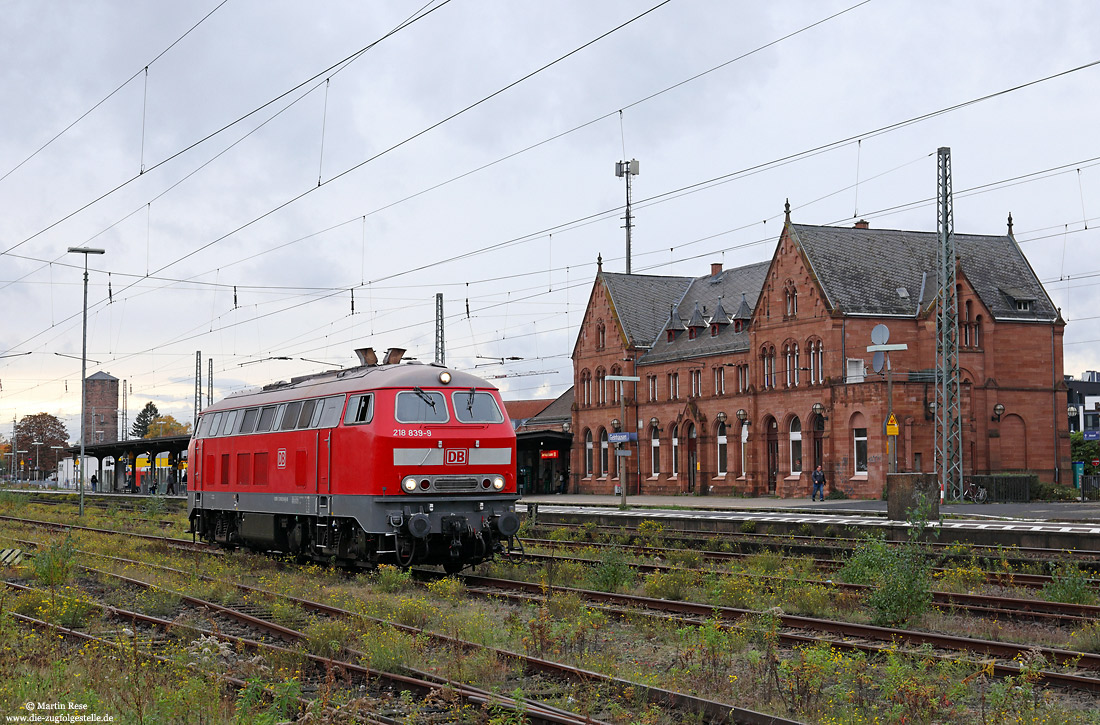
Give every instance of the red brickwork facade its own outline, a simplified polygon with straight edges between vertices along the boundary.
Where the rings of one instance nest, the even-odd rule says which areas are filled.
[[[896,464],[897,471],[934,471],[933,413],[936,356],[935,279],[928,281],[924,302],[911,301],[918,313],[908,317],[851,313],[831,302],[818,276],[829,273],[793,239],[788,218],[747,325],[747,349],[653,361],[652,340],[631,340],[601,268],[596,278],[574,351],[575,394],[571,467],[580,492],[613,493],[625,480],[628,493],[810,496],[813,467],[822,464],[829,485],[857,498],[880,498],[890,464],[890,438],[884,431],[891,408],[897,421]],[[961,270],[958,285],[960,387],[964,474],[1031,470],[1044,481],[1069,482],[1069,443],[1062,361],[1063,320],[1023,321],[995,317]],[[890,352],[891,377],[872,371],[871,330],[880,323],[889,326],[889,343],[905,343],[909,349]],[[608,436],[617,430],[638,434],[629,457],[617,457]],[[657,341],[721,331],[709,327],[671,331],[665,327]],[[640,382],[623,382],[624,400],[618,398],[618,384],[605,381],[607,375],[639,376]],[[722,266],[714,264],[711,277],[718,278]],[[1005,406],[998,420],[993,406]]]
[[[86,391],[85,414],[84,428],[86,445],[118,442],[119,380],[106,373],[100,372],[86,378]]]

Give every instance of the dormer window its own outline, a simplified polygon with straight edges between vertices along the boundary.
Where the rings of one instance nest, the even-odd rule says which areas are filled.
[[[1016,311],[1027,312],[1031,311],[1031,300],[1016,300]]]

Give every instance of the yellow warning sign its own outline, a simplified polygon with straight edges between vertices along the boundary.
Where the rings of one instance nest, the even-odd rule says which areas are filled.
[[[897,420],[894,414],[891,413],[886,426],[886,434],[890,436],[895,436],[899,435],[899,428]]]

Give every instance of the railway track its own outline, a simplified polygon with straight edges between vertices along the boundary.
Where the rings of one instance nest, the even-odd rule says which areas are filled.
[[[699,717],[709,723],[729,723],[733,725],[794,725],[794,721],[687,694],[646,685],[507,650],[489,647],[424,629],[372,617],[331,605],[243,584],[230,582],[233,587],[245,594],[257,594],[282,600],[313,614],[348,620],[356,619],[393,627],[414,637],[430,639],[438,645],[466,651],[482,650],[519,665],[525,675],[543,675],[573,684],[603,687],[613,696],[640,695],[650,704],[682,716]],[[267,634],[300,643],[303,634],[259,616],[257,611],[246,611],[241,607],[228,607],[170,590],[165,590],[195,606],[201,607],[258,628]],[[195,577],[207,581],[220,581],[206,576],[161,565],[86,551],[76,550],[82,554],[125,565],[137,565],[186,577]],[[92,567],[83,567],[87,572],[115,578],[132,586],[165,589],[146,582]],[[432,677],[432,673],[416,672],[420,678]],[[37,542],[20,540],[24,545],[37,546]]]
[[[833,560],[851,553],[863,540],[859,538],[836,536],[814,536],[741,532],[735,533],[719,533],[702,529],[678,529],[662,529],[659,537],[666,542],[681,542],[697,548],[719,539],[728,546],[736,546],[739,554],[749,554],[768,549],[782,549],[788,553],[828,557],[822,561]],[[969,560],[976,557],[1023,567],[1070,561],[1076,563],[1084,570],[1100,575],[1100,551],[1081,549],[1057,549],[1033,547],[1009,547],[928,541],[923,544],[946,560]],[[594,525],[590,523],[558,522],[537,524],[538,529],[563,529],[596,533],[609,537],[633,535],[640,539],[654,538],[639,529],[637,520],[629,519],[620,526]]]
[[[1078,626],[1100,620],[1100,606],[1057,602],[1036,599],[938,591],[932,590],[932,603],[942,608],[948,608],[986,617],[1024,619],[1060,625]],[[550,562],[564,561],[590,566],[598,566],[601,561],[585,558],[525,552],[511,557],[519,561]],[[869,585],[853,584],[831,580],[799,579],[800,583],[861,595],[872,589]],[[702,576],[715,570],[629,562],[625,565],[641,573],[669,573],[677,571],[686,571]],[[790,578],[758,574],[752,574],[755,579],[779,583],[790,582]]]
[[[195,633],[260,655],[276,653],[289,657],[305,658],[313,667],[312,684],[322,683],[329,671],[336,669],[345,677],[350,677],[352,685],[367,688],[377,697],[385,692],[394,693],[409,691],[421,698],[433,696],[442,701],[453,694],[463,702],[479,708],[487,706],[509,710],[517,716],[525,716],[532,722],[547,725],[581,725],[585,723],[600,724],[600,720],[533,701],[518,702],[512,698],[435,676],[413,677],[371,669],[352,661],[327,658],[228,633],[219,628],[205,629],[189,623],[188,628]],[[301,644],[306,640],[303,633],[228,607],[175,592],[190,606],[290,643]],[[146,628],[146,656],[169,661],[156,653],[156,645],[165,641],[163,635],[178,627],[176,622],[96,602],[96,607],[109,617]],[[117,644],[110,640],[21,615],[15,615],[18,621],[57,632],[63,636],[110,645]],[[17,591],[44,591],[14,582],[5,582],[6,586]],[[102,572],[134,586],[150,586],[137,580]],[[153,629],[162,637],[147,636]],[[354,656],[363,654],[349,649],[348,654]]]
[[[1021,668],[1008,662],[1036,652],[1055,664],[1100,672],[1100,655],[1062,649],[991,641],[776,613],[776,617],[786,631],[778,634],[789,645],[823,642],[837,648],[879,654],[895,643],[904,643],[915,648],[926,645],[951,654],[939,655],[939,659],[957,659],[957,653],[974,653],[997,658],[992,670],[999,676],[1019,676]],[[756,611],[555,586],[550,592],[541,584],[467,575],[463,575],[468,591],[486,597],[503,597],[513,601],[542,602],[550,593],[571,594],[593,603],[612,614],[647,613],[689,624],[701,624],[716,617],[728,625],[739,626],[739,621],[765,614]],[[1040,677],[1046,684],[1100,693],[1100,678],[1043,670]],[[816,632],[821,636],[800,634],[807,631]],[[425,576],[439,576],[434,572],[425,572]]]
[[[619,549],[631,552],[638,557],[661,558],[668,558],[675,555],[686,556],[696,556],[709,561],[737,561],[746,560],[758,552],[736,552],[667,548],[630,544],[618,544],[566,541],[525,537],[521,541],[526,544],[533,544],[549,548],[584,549],[588,548],[605,549]],[[1051,575],[1022,572],[995,571],[986,573],[985,581],[989,584],[1037,589],[1041,589],[1055,581]],[[808,559],[809,563],[821,571],[835,571],[841,568],[843,561],[831,559]],[[780,544],[761,550],[774,551],[785,548]],[[1100,586],[1100,579],[1091,579],[1088,583],[1093,586]],[[933,572],[945,572],[944,567],[934,567]]]
[[[824,642],[833,647],[874,653],[889,648],[887,642],[902,641],[913,647],[928,646],[949,654],[936,655],[948,659],[957,659],[958,652],[975,652],[998,661],[990,665],[995,674],[1005,677],[1019,677],[1021,669],[1007,661],[1026,652],[1037,651],[1034,647],[900,630],[880,628],[877,636],[863,626],[809,618],[792,618],[788,615],[780,615],[783,628],[781,639],[788,647]],[[643,612],[647,616],[672,617],[683,623],[699,624],[715,616],[715,607],[633,597],[633,602],[622,599],[628,595],[615,595],[554,587],[552,591],[580,595],[603,610],[613,614],[621,612]],[[469,593],[504,598],[518,602],[537,603],[546,599],[541,585],[509,583],[505,586],[518,587],[526,591],[508,594],[496,587],[490,592],[479,591],[489,586],[482,578],[469,576],[465,579]],[[1041,674],[1041,682],[1065,689],[1094,693],[1100,691],[1100,680],[1094,677],[1045,669]],[[1048,662],[1066,664],[1076,660],[1080,669],[1100,668],[1094,656],[1055,648],[1042,648],[1037,650]],[[740,619],[761,615],[753,611],[726,609],[721,612],[724,626],[737,627]],[[64,529],[69,527],[51,522],[36,522],[8,517],[9,520]],[[161,543],[174,541],[165,537],[143,536],[142,538]],[[98,533],[117,535],[121,532],[98,529],[89,529]],[[201,551],[217,551],[210,547],[198,546]],[[684,607],[695,607],[689,611],[676,611]],[[424,576],[442,576],[434,571]],[[177,543],[188,544],[192,542],[173,540]]]

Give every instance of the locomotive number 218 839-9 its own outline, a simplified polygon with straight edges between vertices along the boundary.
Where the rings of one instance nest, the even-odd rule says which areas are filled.
[[[393,436],[398,437],[431,437],[432,433],[431,429],[407,429],[395,428],[393,431]]]

